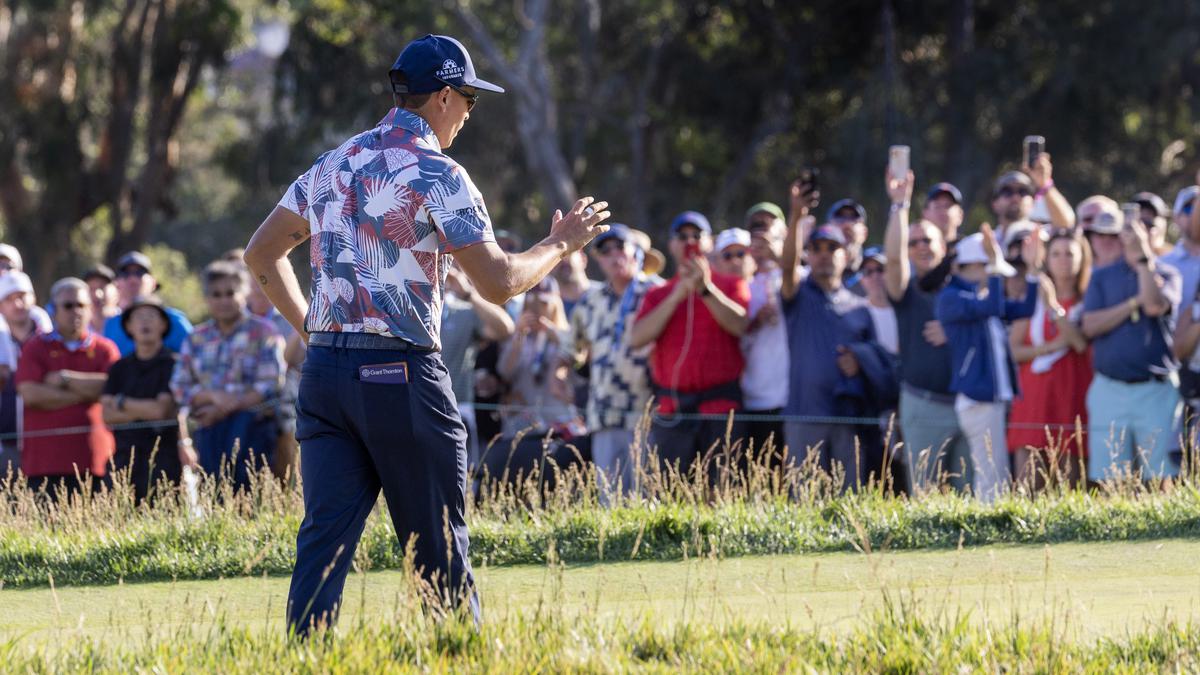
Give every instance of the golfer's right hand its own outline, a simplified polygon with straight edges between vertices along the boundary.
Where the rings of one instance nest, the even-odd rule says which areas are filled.
[[[607,209],[608,202],[595,200],[591,195],[577,200],[565,216],[560,210],[556,210],[551,226],[551,237],[567,244],[569,252],[581,249],[595,237],[608,230],[608,226],[600,224],[612,215]]]

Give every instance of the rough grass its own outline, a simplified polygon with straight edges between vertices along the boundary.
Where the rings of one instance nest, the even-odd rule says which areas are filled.
[[[1064,628],[1051,621],[1030,624],[1014,619],[1001,625],[981,625],[966,614],[932,614],[889,594],[882,608],[870,613],[850,632],[829,633],[755,622],[738,622],[722,626],[693,623],[662,624],[652,615],[631,624],[602,625],[585,617],[566,618],[551,610],[522,613],[477,629],[462,620],[428,621],[416,612],[398,613],[394,620],[357,624],[298,643],[281,634],[231,627],[218,616],[199,637],[191,629],[180,629],[179,635],[148,641],[114,639],[74,640],[45,647],[31,647],[14,640],[0,645],[0,660],[6,670],[26,672],[299,672],[599,672],[622,671],[661,672],[1040,672],[1044,673],[1190,671],[1200,668],[1200,630],[1190,624],[1169,623],[1122,638],[1079,644],[1062,639]]]

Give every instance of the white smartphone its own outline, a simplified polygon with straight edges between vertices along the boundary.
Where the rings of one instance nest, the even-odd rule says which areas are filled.
[[[1133,223],[1139,221],[1141,218],[1141,204],[1134,202],[1123,203],[1121,207],[1124,218],[1124,227],[1127,228],[1131,227]]]
[[[906,176],[910,169],[910,146],[904,145],[894,145],[889,147],[889,171],[890,175],[898,179]]]

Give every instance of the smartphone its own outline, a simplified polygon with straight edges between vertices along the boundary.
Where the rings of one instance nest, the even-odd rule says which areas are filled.
[[[894,145],[889,147],[889,154],[888,165],[890,175],[896,178],[902,178],[906,176],[910,169],[910,147],[906,145]]]
[[[1045,145],[1045,139],[1043,136],[1031,135],[1025,137],[1023,144],[1023,166],[1031,166],[1044,151]]]
[[[1141,220],[1141,204],[1134,202],[1129,202],[1121,204],[1121,209],[1124,216],[1124,227],[1127,228],[1131,227],[1133,223]]]
[[[819,179],[820,171],[817,167],[805,166],[800,172],[799,177],[799,181],[808,188],[809,192],[816,191],[819,187]]]
[[[699,257],[701,255],[700,246],[698,241],[689,241],[685,247],[685,256],[690,259]]]

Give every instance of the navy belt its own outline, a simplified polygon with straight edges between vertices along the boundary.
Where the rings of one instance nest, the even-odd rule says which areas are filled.
[[[400,351],[427,352],[436,351],[430,348],[422,347],[400,338],[375,334],[359,333],[325,332],[310,333],[308,346],[358,349]]]

